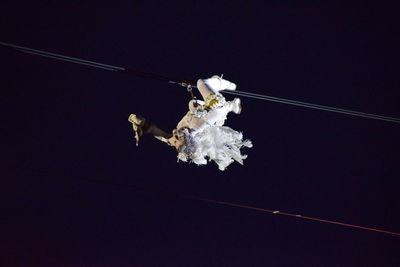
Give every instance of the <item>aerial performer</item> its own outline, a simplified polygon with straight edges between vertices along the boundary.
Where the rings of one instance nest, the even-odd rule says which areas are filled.
[[[206,79],[198,79],[197,86],[203,100],[198,100],[194,98],[189,102],[189,110],[173,130],[171,135],[165,132],[139,115],[131,114],[128,119],[132,123],[135,133],[136,143],[138,146],[139,138],[144,134],[150,134],[159,140],[166,143],[171,146],[175,147],[178,153],[178,160],[193,162],[198,165],[205,165],[209,161],[214,161],[223,172],[234,160],[243,165],[243,160],[247,158],[247,155],[242,155],[240,149],[243,147],[252,147],[251,140],[243,140],[242,133],[236,131],[224,125],[228,113],[232,112],[238,114],[241,112],[241,102],[239,98],[236,98],[232,101],[227,101],[221,93],[222,90],[236,90],[236,84],[216,75]]]

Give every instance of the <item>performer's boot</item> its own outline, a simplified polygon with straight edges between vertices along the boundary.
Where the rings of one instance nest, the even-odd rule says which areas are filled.
[[[133,114],[131,114],[128,119],[128,121],[132,123],[133,129],[135,132],[136,145],[138,146],[139,140],[140,138],[143,134],[143,127],[145,124],[145,120],[142,116]]]
[[[210,78],[204,80],[204,81],[208,86],[217,91],[226,90],[236,90],[236,84],[227,80],[224,79],[216,75],[215,75]]]
[[[241,106],[241,102],[240,98],[236,98],[232,101],[229,101],[228,104],[228,109],[236,114],[240,114],[242,108]]]

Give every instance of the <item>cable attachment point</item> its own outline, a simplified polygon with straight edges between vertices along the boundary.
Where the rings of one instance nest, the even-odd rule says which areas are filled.
[[[191,94],[191,98],[194,100],[196,100],[196,98],[193,93],[193,87],[191,83],[187,81],[182,81],[180,84],[181,86],[186,87],[187,91]]]
[[[190,82],[186,80],[181,81],[183,82],[177,83],[180,85],[184,87],[189,88],[190,87],[191,89],[192,85],[191,82]],[[189,92],[189,89],[188,90]]]
[[[193,93],[192,86],[193,85],[189,84],[187,86],[187,91],[191,94],[192,100],[196,100],[196,98]]]

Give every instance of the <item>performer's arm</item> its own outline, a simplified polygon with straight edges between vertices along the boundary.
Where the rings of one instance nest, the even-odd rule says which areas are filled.
[[[161,141],[166,143],[170,143],[168,141],[172,136],[172,134],[169,134],[164,131],[156,126],[157,125],[152,124],[148,123],[150,124],[145,124],[143,128],[144,132],[147,133],[151,134],[156,138]]]

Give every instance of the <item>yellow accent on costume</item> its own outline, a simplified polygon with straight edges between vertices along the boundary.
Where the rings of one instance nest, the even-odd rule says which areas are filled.
[[[219,103],[220,102],[216,99],[211,99],[207,105],[204,107],[209,108],[210,108],[215,105]]]

